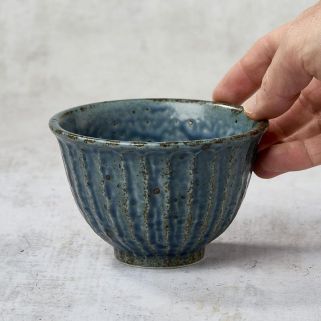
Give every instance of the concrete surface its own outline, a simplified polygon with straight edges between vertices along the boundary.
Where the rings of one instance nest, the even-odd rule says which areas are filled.
[[[213,0],[163,1],[155,0],[126,1],[122,0],[86,1],[0,0],[0,317],[0,321],[105,320],[203,321],[284,320],[299,321],[321,320],[321,215],[320,192],[321,168],[290,174],[268,181],[253,178],[245,200],[235,221],[226,233],[208,247],[206,258],[199,264],[176,270],[150,270],[128,267],[115,261],[111,248],[93,233],[79,214],[68,186],[56,141],[47,128],[47,120],[54,112],[73,105],[102,100],[135,97],[177,97],[210,99],[211,89],[232,63],[261,35],[294,16],[314,1],[296,0],[225,1]]]

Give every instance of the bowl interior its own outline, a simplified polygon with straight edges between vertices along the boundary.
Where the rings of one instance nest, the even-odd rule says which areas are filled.
[[[258,125],[258,123],[248,118],[243,112],[241,108],[235,108],[209,102],[188,101],[182,100],[171,100],[143,99],[141,100],[129,100],[105,102],[78,107],[68,111],[62,114],[59,119],[59,124],[61,128],[72,133],[79,135],[110,140],[131,141],[159,142],[168,141],[183,141],[220,138],[244,133],[249,131]]]

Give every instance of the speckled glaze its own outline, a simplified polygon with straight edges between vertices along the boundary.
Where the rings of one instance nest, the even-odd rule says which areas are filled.
[[[116,258],[125,263],[150,267],[170,267],[194,263],[203,257],[205,246],[224,232],[234,218],[242,202],[250,179],[252,162],[255,156],[256,147],[267,126],[267,122],[256,122],[249,119],[244,113],[242,108],[202,101],[171,99],[137,99],[96,103],[70,109],[57,114],[50,119],[49,126],[58,139],[72,192],[82,214],[95,233],[113,246]]]

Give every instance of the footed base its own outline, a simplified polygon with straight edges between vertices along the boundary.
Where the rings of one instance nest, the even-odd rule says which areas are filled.
[[[148,267],[162,268],[171,267],[177,267],[192,264],[202,259],[204,255],[204,247],[196,251],[182,255],[170,256],[137,256],[132,253],[121,250],[115,248],[114,250],[115,256],[118,260],[124,263],[137,266]]]

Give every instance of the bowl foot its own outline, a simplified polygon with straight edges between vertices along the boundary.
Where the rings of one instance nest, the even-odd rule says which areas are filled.
[[[183,266],[195,263],[200,260],[204,257],[204,247],[193,252],[180,255],[168,256],[138,256],[126,251],[121,250],[114,248],[115,257],[121,262],[126,264],[144,267],[152,267],[159,268],[176,267]]]

